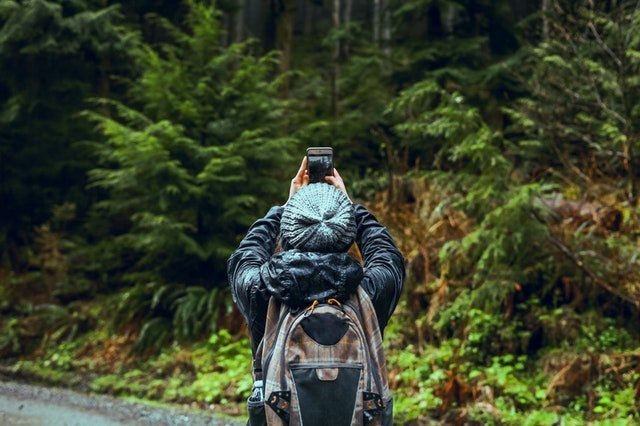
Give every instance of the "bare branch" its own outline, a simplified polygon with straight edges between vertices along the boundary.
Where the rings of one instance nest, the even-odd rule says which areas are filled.
[[[616,63],[620,67],[622,66],[622,62],[603,40],[592,22],[588,22],[588,26],[594,36],[595,36],[598,43],[603,49]]]
[[[548,237],[549,241],[553,244],[567,257],[580,269],[590,277],[592,281],[610,293],[634,306],[636,309],[640,310],[640,300],[636,300],[628,295],[621,292],[612,285],[595,274],[594,272],[587,268],[583,261],[558,239],[550,235]]]

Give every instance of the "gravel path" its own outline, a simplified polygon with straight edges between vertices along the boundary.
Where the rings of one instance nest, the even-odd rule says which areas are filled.
[[[161,425],[185,425],[194,426],[207,425],[218,426],[227,425],[238,426],[244,423],[240,420],[224,417],[219,417],[200,412],[174,408],[161,408],[127,401],[109,396],[86,394],[59,388],[49,388],[12,382],[0,382],[0,425],[14,426],[74,426]]]

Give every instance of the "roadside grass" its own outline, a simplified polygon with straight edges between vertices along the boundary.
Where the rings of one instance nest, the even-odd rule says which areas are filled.
[[[178,405],[183,408],[200,409],[233,416],[244,416],[244,402],[250,393],[252,382],[250,371],[250,346],[247,338],[243,336],[233,336],[225,329],[213,335],[206,341],[187,346],[174,344],[164,348],[156,354],[148,354],[144,358],[133,356],[132,349],[133,340],[127,336],[107,334],[105,330],[94,330],[69,341],[48,346],[42,354],[2,365],[2,375],[31,382],[64,387],[87,392],[106,394],[159,406]]]

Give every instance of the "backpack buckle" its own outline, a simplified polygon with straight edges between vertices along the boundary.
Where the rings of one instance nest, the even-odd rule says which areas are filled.
[[[265,402],[277,415],[287,423],[289,422],[289,407],[291,400],[291,391],[273,391]]]
[[[377,416],[384,411],[384,405],[381,397],[379,394],[370,392],[363,392],[363,404],[365,424],[368,424],[374,421]]]

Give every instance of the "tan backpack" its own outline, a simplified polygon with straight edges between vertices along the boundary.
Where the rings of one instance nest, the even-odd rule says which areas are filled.
[[[258,348],[254,365],[254,375],[258,384],[264,383],[264,400],[249,399],[249,412],[263,409],[267,425],[337,426],[344,425],[392,425],[392,398],[389,388],[381,334],[373,305],[363,288],[359,288],[344,304],[332,298],[323,303],[316,301],[307,308],[296,311],[278,302],[272,297],[269,303],[264,337]],[[250,418],[250,425],[256,422]]]

